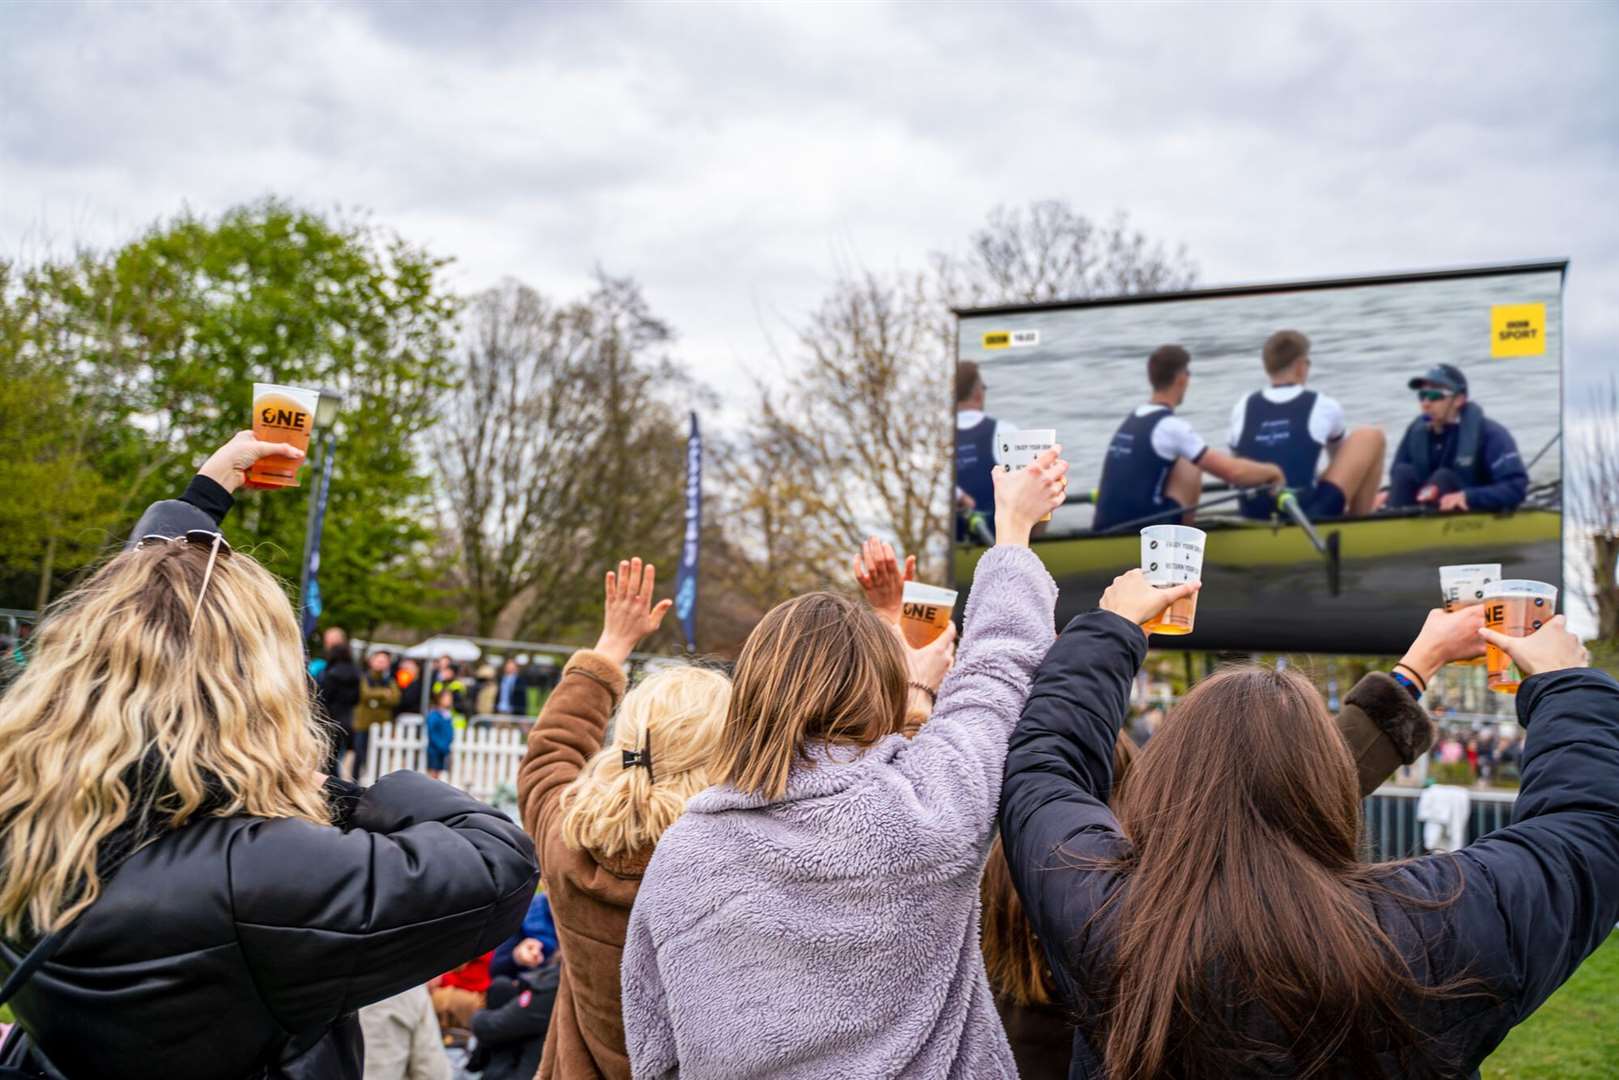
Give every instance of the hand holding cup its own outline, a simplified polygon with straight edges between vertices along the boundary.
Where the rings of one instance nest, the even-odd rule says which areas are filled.
[[[306,455],[303,449],[285,443],[260,440],[248,429],[236,433],[230,440],[213,453],[199,469],[199,473],[216,482],[228,492],[235,493],[243,484],[248,470],[261,459],[272,456],[286,457],[300,463]]]
[[[1162,588],[1150,584],[1141,568],[1136,568],[1118,576],[1104,593],[1099,604],[1100,608],[1114,613],[1138,625],[1151,623],[1164,613],[1174,602],[1193,595],[1201,588],[1201,581],[1194,581],[1183,584]]]
[[[1484,628],[1476,631],[1484,641],[1505,652],[1524,677],[1542,673],[1589,666],[1590,660],[1589,652],[1576,635],[1566,629],[1564,616],[1556,615],[1537,631],[1527,637],[1514,637]]]
[[[1061,445],[1054,445],[1041,452],[1028,467],[1009,471],[997,469],[992,472],[996,506],[996,546],[1026,546],[1035,524],[1063,504],[1069,463],[1061,458]]]

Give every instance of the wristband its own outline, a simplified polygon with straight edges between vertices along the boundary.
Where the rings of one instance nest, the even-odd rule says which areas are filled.
[[[1414,699],[1420,699],[1426,688],[1425,685],[1419,685],[1419,677],[1407,667],[1410,672],[1410,676],[1398,669],[1406,665],[1397,665],[1394,669],[1390,671],[1390,676],[1407,690]]]
[[[929,698],[930,706],[936,705],[937,699],[936,691],[918,682],[913,681],[908,683],[908,687],[919,691],[925,694]]]

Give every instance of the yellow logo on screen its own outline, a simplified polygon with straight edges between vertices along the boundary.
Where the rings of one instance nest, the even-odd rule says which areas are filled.
[[[1545,339],[1546,307],[1544,303],[1510,305],[1494,305],[1491,309],[1491,356],[1497,358],[1535,356],[1544,355],[1546,350]]]
[[[1011,341],[1011,333],[1006,331],[985,332],[982,337],[982,347],[987,350],[1002,349],[1010,347]]]

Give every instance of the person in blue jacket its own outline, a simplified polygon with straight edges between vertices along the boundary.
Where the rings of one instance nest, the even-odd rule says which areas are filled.
[[[434,709],[429,712],[425,719],[426,749],[426,770],[429,776],[438,780],[447,769],[455,735],[453,707],[455,693],[450,689],[446,688],[439,691]]]
[[[547,964],[557,957],[558,937],[548,898],[543,889],[536,892],[519,931],[496,948],[490,964],[490,978],[518,978],[523,974]]]
[[[1395,508],[1427,506],[1446,512],[1477,510],[1510,510],[1523,502],[1528,488],[1528,473],[1512,434],[1500,423],[1487,418],[1479,405],[1469,400],[1467,378],[1455,365],[1439,364],[1409,381],[1409,388],[1417,392],[1422,415],[1410,424],[1396,452],[1386,503]]]
[[[955,451],[956,476],[955,493],[957,541],[965,540],[972,531],[970,524],[975,518],[988,533],[975,538],[986,540],[994,536],[994,497],[992,474],[999,457],[999,436],[1015,431],[1016,427],[985,412],[986,387],[978,363],[964,360],[957,365],[955,383],[956,412]]]
[[[1359,854],[1360,796],[1353,758],[1316,689],[1295,670],[1246,665],[1204,679],[1179,703],[1141,754],[1115,809],[1110,809],[1114,742],[1148,643],[1140,627],[1181,590],[1153,590],[1135,570],[1114,581],[1097,610],[1070,621],[1039,668],[1008,752],[1000,824],[1009,866],[1062,996],[1078,1020],[1069,1077],[1465,1077],[1598,948],[1619,919],[1619,682],[1585,666],[1589,656],[1557,616],[1530,638],[1475,632],[1508,653],[1527,675],[1516,698],[1518,718],[1527,730],[1521,786],[1510,824],[1455,852],[1384,864],[1367,864]],[[1399,667],[1415,695],[1442,662],[1480,651],[1473,646],[1414,647]]]

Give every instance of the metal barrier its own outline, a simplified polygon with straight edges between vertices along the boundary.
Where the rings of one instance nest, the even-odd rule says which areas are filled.
[[[1422,789],[1384,786],[1364,800],[1364,818],[1371,857],[1379,861],[1422,855],[1422,824],[1416,818],[1417,802]],[[1516,792],[1469,788],[1468,842],[1509,824],[1516,797]]]

